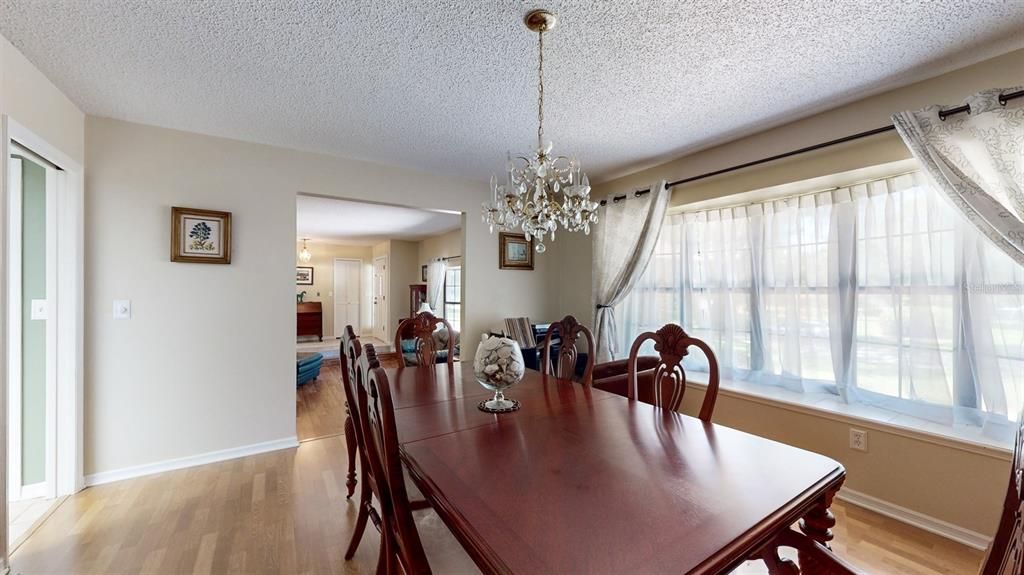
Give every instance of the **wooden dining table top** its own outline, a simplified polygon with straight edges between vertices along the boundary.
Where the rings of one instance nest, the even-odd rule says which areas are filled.
[[[522,382],[506,391],[507,397],[521,401],[519,412],[489,415],[476,407],[491,394],[475,381],[470,364],[433,367],[388,369],[402,455],[414,482],[483,571],[505,573],[718,573],[731,569],[765,546],[778,532],[815,509],[824,514],[846,474],[841,464],[827,457],[592,388],[528,370]]]

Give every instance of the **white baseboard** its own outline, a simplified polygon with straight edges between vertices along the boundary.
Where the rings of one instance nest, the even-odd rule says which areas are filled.
[[[299,444],[296,436],[292,436],[287,438],[216,451],[175,459],[137,466],[96,473],[85,476],[85,485],[89,487],[142,476],[217,462],[268,452],[297,447]]]
[[[835,497],[841,500],[913,526],[979,550],[986,550],[992,539],[985,535],[924,514],[848,488],[842,488]]]

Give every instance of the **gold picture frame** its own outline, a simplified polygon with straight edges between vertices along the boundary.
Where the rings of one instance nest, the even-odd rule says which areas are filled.
[[[502,232],[499,235],[499,269],[528,270],[534,270],[534,251],[532,238],[528,240],[524,234],[517,234]]]
[[[171,207],[171,249],[170,258],[172,262],[217,264],[231,264],[231,213],[227,212],[179,207]]]

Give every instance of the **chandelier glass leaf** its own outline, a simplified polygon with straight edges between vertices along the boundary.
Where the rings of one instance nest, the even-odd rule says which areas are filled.
[[[582,231],[589,235],[591,225],[598,223],[597,211],[599,204],[591,200],[589,180],[575,157],[552,155],[552,142],[544,140],[544,34],[554,26],[557,18],[549,12],[535,9],[526,16],[526,24],[529,29],[538,33],[538,115],[537,148],[528,155],[516,156],[508,155],[503,182],[493,175],[490,184],[491,200],[484,203],[482,217],[492,233],[496,226],[500,230],[513,231],[519,229],[529,238],[533,238],[537,253],[546,252],[545,239],[549,234],[552,242],[558,229],[573,232]]]

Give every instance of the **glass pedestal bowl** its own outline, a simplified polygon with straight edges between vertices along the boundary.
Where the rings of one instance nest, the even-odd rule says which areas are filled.
[[[485,412],[496,413],[510,412],[519,409],[520,405],[518,401],[505,398],[503,391],[522,380],[525,368],[522,353],[517,342],[509,338],[494,336],[485,336],[478,346],[474,360],[474,374],[479,383],[485,388],[494,392],[493,398],[479,403],[478,408]]]

